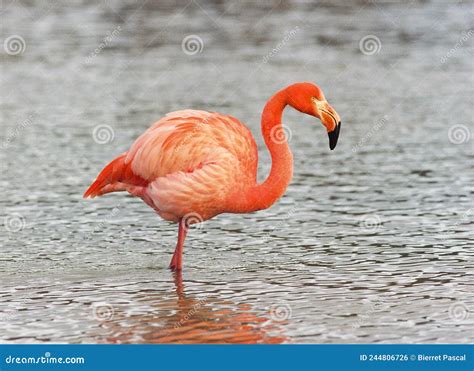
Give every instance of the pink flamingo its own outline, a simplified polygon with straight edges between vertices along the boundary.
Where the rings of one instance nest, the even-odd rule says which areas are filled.
[[[299,111],[318,118],[327,129],[330,149],[335,149],[341,125],[339,116],[326,100],[320,88],[313,84],[305,82],[291,85],[272,96],[263,109],[261,124],[262,134],[271,155],[272,163],[270,174],[263,183],[257,183],[258,152],[254,138],[246,126],[233,117],[217,113],[197,110],[184,110],[170,113],[154,124],[133,143],[130,149],[108,164],[84,194],[84,198],[99,196],[110,192],[125,191],[140,198],[164,219],[179,224],[177,245],[169,267],[177,271],[182,270],[182,257],[184,241],[190,225],[202,222],[222,213],[246,213],[268,208],[283,195],[292,177],[293,169],[292,154],[288,145],[281,119],[285,106],[289,105]]]

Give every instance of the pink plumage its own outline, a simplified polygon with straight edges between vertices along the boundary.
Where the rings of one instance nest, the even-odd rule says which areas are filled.
[[[179,223],[178,243],[170,267],[179,270],[182,266],[182,252],[184,241],[189,225],[207,220],[219,214],[227,212],[238,213],[254,211],[269,207],[282,195],[291,179],[292,171],[292,156],[285,138],[281,139],[276,131],[281,130],[281,117],[284,107],[288,104],[301,111],[320,118],[331,136],[338,131],[339,116],[327,103],[319,88],[309,83],[299,83],[284,89],[272,97],[265,107],[262,117],[262,132],[272,157],[272,170],[265,182],[257,185],[258,153],[256,143],[249,129],[235,118],[230,116],[198,110],[184,110],[170,113],[147,129],[132,145],[129,150],[115,159],[105,167],[83,197],[96,197],[110,192],[125,191],[140,198],[166,220]]]

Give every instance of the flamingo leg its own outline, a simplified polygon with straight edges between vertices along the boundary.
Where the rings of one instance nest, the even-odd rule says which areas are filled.
[[[174,271],[181,271],[182,269],[182,260],[183,248],[185,239],[187,232],[187,228],[185,224],[180,220],[179,222],[178,239],[174,254],[172,258],[170,263],[169,268]]]

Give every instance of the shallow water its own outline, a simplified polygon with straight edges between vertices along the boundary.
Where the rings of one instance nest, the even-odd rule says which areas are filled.
[[[2,40],[12,35],[21,35],[26,46],[18,55],[1,48],[1,215],[4,222],[0,235],[0,342],[123,342],[398,343],[464,343],[474,341],[473,244],[472,33],[473,2],[410,2],[403,5],[379,2],[335,2],[319,4],[264,2],[260,5],[228,5],[200,0],[188,2],[115,2],[42,5],[16,1],[3,3]],[[166,112],[190,107],[228,113],[248,124],[260,145],[262,180],[271,165],[259,133],[259,116],[265,101],[276,90],[294,81],[318,82],[344,123],[336,151],[330,152],[322,125],[288,109],[283,121],[292,130],[290,143],[295,157],[295,176],[285,196],[269,210],[247,215],[223,215],[192,229],[186,242],[182,277],[167,270],[177,236],[177,226],[164,222],[138,200],[117,193],[94,201],[81,199],[82,193],[107,162],[128,148],[135,138]],[[376,35],[382,47],[373,54],[360,52],[359,42],[365,35]],[[182,39],[195,34],[203,41],[202,50],[182,52]],[[99,136],[98,125],[110,125]]]

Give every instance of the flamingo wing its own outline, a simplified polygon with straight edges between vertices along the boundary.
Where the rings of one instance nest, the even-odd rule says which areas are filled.
[[[176,221],[185,215],[193,212],[199,215],[198,219],[204,220],[225,211],[228,194],[243,184],[256,181],[258,156],[256,144],[250,131],[234,117],[203,111],[185,110],[170,113],[153,125],[134,142],[129,151],[113,161],[106,167],[84,196],[93,196],[120,190],[126,190],[135,195],[142,197],[146,203],[153,207],[164,219]]]

